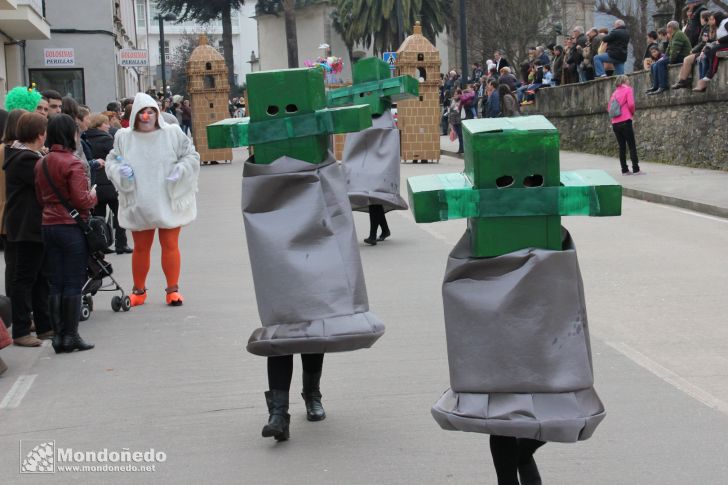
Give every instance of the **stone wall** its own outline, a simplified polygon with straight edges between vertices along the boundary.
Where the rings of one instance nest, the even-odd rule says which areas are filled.
[[[648,96],[643,92],[651,86],[649,72],[641,71],[630,75],[635,94],[636,112],[634,122],[638,151],[641,160],[696,167],[728,170],[728,59],[721,59],[717,73],[705,93],[695,93],[690,89],[672,90],[656,96]],[[535,105],[523,107],[523,114],[543,114],[560,130],[562,149],[612,156],[618,155],[616,142],[607,112],[607,104],[614,87],[614,77],[584,83],[545,89],[537,93]],[[678,80],[679,66],[670,66],[670,86]]]

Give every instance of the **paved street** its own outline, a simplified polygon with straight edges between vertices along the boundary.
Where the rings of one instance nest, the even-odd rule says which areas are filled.
[[[240,211],[241,157],[232,164],[201,167],[198,220],[181,233],[183,307],[164,306],[164,281],[155,247],[147,304],[128,313],[112,313],[109,294],[95,297],[96,310],[79,331],[97,347],[89,352],[55,355],[49,345],[40,349],[9,347],[0,352],[10,367],[0,381],[0,442],[0,484],[30,483],[301,484],[496,484],[486,435],[442,431],[430,416],[430,408],[449,384],[440,288],[447,254],[466,228],[463,220],[417,226],[408,211],[388,215],[393,237],[375,247],[360,245],[371,309],[388,326],[385,336],[370,350],[326,355],[322,384],[327,420],[309,424],[300,396],[300,360],[296,359],[292,395],[291,441],[278,444],[259,435],[267,416],[263,393],[267,388],[264,359],[244,351],[249,334],[259,323]],[[608,415],[591,440],[576,444],[549,444],[536,454],[545,484],[719,485],[728,483],[728,327],[727,272],[728,220],[625,197],[622,217],[605,219],[572,217],[561,220],[575,238],[585,284],[597,388]],[[168,457],[150,473],[59,473],[44,476],[19,474],[19,440],[37,444],[54,439],[57,446],[82,450],[162,450]],[[445,156],[440,164],[402,165],[402,176],[462,170],[462,160]],[[110,255],[116,274],[129,291],[131,287],[130,256]],[[3,400],[22,376],[36,376],[25,394]],[[368,229],[367,214],[355,214],[360,241]],[[578,166],[577,156],[563,154],[563,168]]]

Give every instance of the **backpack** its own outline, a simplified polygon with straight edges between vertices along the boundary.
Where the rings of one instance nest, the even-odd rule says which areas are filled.
[[[613,97],[610,102],[608,110],[609,115],[611,118],[615,118],[620,116],[621,114],[621,106],[616,97]]]

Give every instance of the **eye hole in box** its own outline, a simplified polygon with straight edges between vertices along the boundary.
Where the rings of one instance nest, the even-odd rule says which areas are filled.
[[[288,104],[285,109],[286,113],[295,113],[299,110],[298,109],[297,105],[293,104]]]
[[[523,186],[529,188],[542,187],[544,183],[544,179],[542,175],[538,174],[533,174],[524,178],[523,182]]]
[[[273,116],[277,115],[279,111],[279,107],[275,105],[269,105],[266,110],[266,111],[268,115]]]
[[[496,186],[499,188],[506,188],[513,185],[514,183],[514,179],[512,176],[508,175],[504,175],[496,179]]]

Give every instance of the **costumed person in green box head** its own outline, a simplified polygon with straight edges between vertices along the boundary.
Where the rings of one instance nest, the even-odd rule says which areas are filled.
[[[589,438],[606,413],[593,387],[593,374],[583,286],[573,240],[561,224],[561,215],[615,216],[621,214],[621,187],[603,171],[559,172],[559,134],[550,122],[540,115],[527,117],[471,120],[464,121],[465,173],[412,177],[408,179],[409,201],[418,223],[468,217],[468,229],[449,256],[442,288],[451,386],[432,408],[433,417],[443,429],[488,433],[499,485],[541,485],[541,478],[532,454],[546,442],[573,442]]]
[[[353,67],[353,85],[327,92],[328,106],[365,104],[369,105],[372,117],[372,127],[362,131],[348,134],[343,153],[343,163],[347,176],[349,197],[353,210],[369,212],[371,234],[363,241],[371,246],[388,238],[391,234],[385,215],[389,210],[405,210],[409,207],[400,195],[400,138],[390,110],[393,101],[417,96],[419,91],[418,81],[410,76],[391,77],[389,65],[381,59],[372,57],[359,60]],[[381,226],[381,234],[376,235]]]
[[[309,422],[325,419],[320,383],[324,353],[349,351],[369,347],[384,333],[384,325],[370,312],[351,209],[347,195],[345,174],[329,150],[329,134],[358,131],[372,126],[368,105],[327,110],[322,71],[316,68],[252,73],[247,76],[250,118],[233,118],[207,126],[209,148],[253,146],[255,154],[244,164],[242,210],[259,314],[263,325],[251,334],[247,348],[249,352],[266,357],[269,389],[265,394],[270,416],[261,434],[279,441],[289,438],[289,394],[293,369],[293,354],[301,354],[303,373],[303,397]]]

